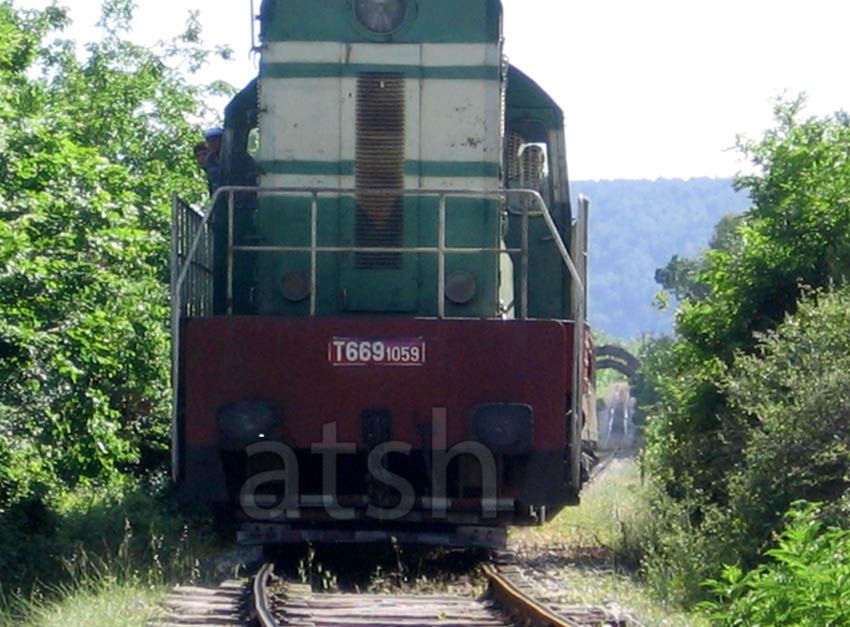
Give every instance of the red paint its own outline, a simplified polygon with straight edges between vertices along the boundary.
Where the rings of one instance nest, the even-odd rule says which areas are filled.
[[[186,409],[186,437],[188,446],[217,446],[216,411],[223,405],[242,400],[266,400],[282,412],[284,443],[295,448],[307,448],[322,441],[322,425],[337,422],[338,441],[360,443],[360,414],[367,409],[382,408],[391,411],[393,439],[422,448],[422,429],[431,424],[432,408],[446,408],[449,446],[469,438],[468,412],[476,404],[502,402],[524,403],[533,406],[535,419],[535,448],[542,450],[563,450],[566,444],[565,417],[572,345],[572,326],[556,321],[508,321],[335,318],[292,319],[265,317],[222,317],[185,320],[182,338]],[[335,338],[421,339],[427,347],[427,361],[418,367],[391,366],[335,367],[329,359],[329,343]]]

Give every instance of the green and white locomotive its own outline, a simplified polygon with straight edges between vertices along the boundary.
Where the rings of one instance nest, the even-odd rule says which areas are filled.
[[[593,430],[582,407],[589,390],[585,314],[586,202],[580,202],[579,220],[571,215],[562,111],[536,83],[504,60],[501,3],[497,0],[264,0],[260,12],[260,75],[226,108],[220,187],[206,213],[175,205],[175,476],[186,497],[234,509],[244,524],[241,538],[248,542],[398,538],[413,542],[498,546],[506,525],[535,523],[577,499],[582,481],[582,450]]]

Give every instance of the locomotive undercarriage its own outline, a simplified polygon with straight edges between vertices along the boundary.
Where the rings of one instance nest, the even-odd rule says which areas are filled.
[[[435,470],[434,454],[427,450],[413,451],[409,454],[391,453],[383,457],[382,466],[389,475],[377,478],[369,468],[368,451],[330,457],[307,450],[295,450],[293,461],[297,461],[297,489],[287,485],[285,463],[274,453],[221,452],[229,505],[240,525],[239,541],[249,544],[316,542],[388,542],[495,548],[504,546],[506,526],[544,523],[548,512],[553,512],[568,504],[562,485],[550,485],[552,477],[564,476],[565,461],[563,454],[537,452],[521,455],[494,455],[496,477],[486,477],[490,469],[473,455],[461,454],[445,462],[445,474]],[[528,502],[529,496],[536,494],[539,500],[533,504]],[[553,495],[562,495],[561,502],[551,502]],[[251,477],[261,478],[261,483],[251,482]],[[495,479],[495,486],[485,485]]]

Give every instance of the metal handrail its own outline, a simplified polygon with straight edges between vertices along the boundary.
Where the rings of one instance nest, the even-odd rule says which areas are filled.
[[[227,293],[228,313],[232,313],[233,267],[233,252],[303,252],[311,254],[311,292],[310,315],[316,315],[317,259],[319,253],[349,253],[438,254],[438,268],[445,270],[445,254],[476,254],[486,252],[501,254],[521,254],[521,289],[520,318],[527,319],[528,285],[528,222],[532,213],[526,205],[522,212],[522,243],[520,248],[450,247],[446,245],[446,202],[448,198],[461,198],[504,199],[509,196],[528,196],[538,208],[533,215],[544,219],[556,246],[582,297],[585,292],[584,279],[571,257],[541,195],[536,190],[522,189],[487,190],[419,189],[397,190],[392,189],[366,190],[351,188],[278,187],[267,188],[229,186],[218,189],[213,196],[201,226],[207,225],[220,199],[226,193],[228,217]],[[321,195],[347,196],[360,194],[365,191],[372,195],[429,197],[439,197],[438,245],[434,247],[324,247],[318,245],[318,202]],[[266,195],[298,195],[311,197],[311,241],[309,246],[237,246],[234,241],[235,195],[239,193],[254,193]],[[444,288],[444,272],[438,272],[438,317],[445,317]],[[188,263],[184,263],[177,278],[177,289],[181,286],[188,270]],[[192,259],[201,240],[198,235],[188,253],[187,259]]]
[[[181,288],[201,241],[204,227],[208,224],[221,198],[227,194],[228,253],[227,258],[227,299],[228,313],[232,312],[233,286],[233,258],[235,252],[309,252],[311,257],[310,316],[315,315],[317,307],[317,266],[319,253],[365,253],[436,254],[438,262],[438,318],[445,318],[445,254],[475,254],[485,252],[504,254],[520,254],[521,273],[520,318],[527,319],[528,308],[529,219],[532,213],[528,204],[538,207],[533,216],[543,218],[552,239],[572,279],[572,295],[574,334],[572,397],[571,402],[571,463],[574,488],[580,488],[581,440],[581,407],[585,380],[584,353],[587,293],[587,227],[590,202],[584,195],[579,197],[579,215],[573,227],[574,239],[573,247],[577,254],[578,264],[573,260],[539,191],[528,189],[476,190],[472,189],[374,189],[302,187],[272,187],[224,186],[213,194],[198,231],[179,271],[173,274],[172,298],[173,368],[173,392],[176,400],[178,382],[177,378]],[[382,196],[438,197],[439,201],[438,242],[437,247],[319,247],[318,242],[318,202],[321,195],[354,196],[364,193]],[[311,197],[311,246],[236,246],[234,240],[235,195],[239,193],[306,196]],[[522,203],[521,247],[517,249],[468,247],[449,247],[446,243],[446,202],[448,198],[473,198],[505,200],[512,195],[530,198],[533,203]]]
[[[578,254],[579,267],[575,272],[582,278],[573,282],[574,325],[571,409],[571,475],[573,488],[577,495],[581,488],[582,435],[583,427],[582,403],[585,393],[585,333],[587,298],[587,268],[588,262],[587,247],[590,201],[586,196],[580,194],[578,204],[578,216],[574,229],[575,239],[573,248]],[[556,244],[563,255],[568,252],[563,248],[563,242],[556,239]],[[547,211],[545,218],[551,229],[554,225]]]

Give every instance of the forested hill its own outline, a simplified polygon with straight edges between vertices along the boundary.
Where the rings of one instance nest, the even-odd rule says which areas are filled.
[[[715,224],[726,214],[743,212],[750,204],[747,194],[734,192],[731,179],[694,178],[687,180],[675,179],[641,180],[578,181],[572,183],[572,195],[585,194],[591,198],[590,237],[590,279],[589,312],[591,324],[605,333],[621,339],[633,339],[645,334],[669,333],[672,329],[673,311],[659,311],[652,306],[655,295],[662,289],[654,281],[655,269],[666,265],[673,255],[693,256],[707,247]]]

